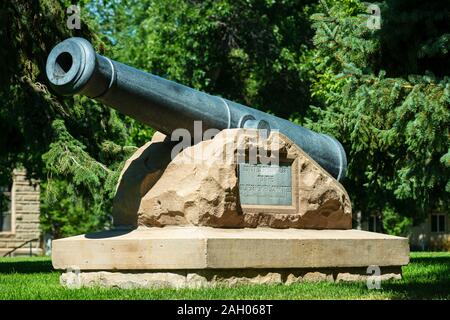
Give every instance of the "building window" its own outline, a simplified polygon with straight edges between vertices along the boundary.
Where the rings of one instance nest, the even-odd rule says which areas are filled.
[[[12,223],[11,200],[11,186],[8,187],[0,187],[0,232],[10,232],[12,229]]]
[[[431,217],[431,232],[435,232],[437,233],[442,232],[446,232],[446,215],[444,214],[432,214]]]
[[[370,215],[369,218],[368,223],[368,227],[369,231],[376,232],[382,232],[382,223],[381,219],[379,215]]]

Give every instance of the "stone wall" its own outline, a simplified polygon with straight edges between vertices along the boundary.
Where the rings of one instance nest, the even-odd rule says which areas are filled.
[[[13,181],[11,193],[11,209],[12,213],[11,222],[11,231],[0,232],[0,256],[3,256],[5,253],[31,239],[38,239],[40,240],[31,242],[31,251],[33,255],[42,254],[41,243],[41,233],[39,224],[40,204],[40,191],[38,181],[31,181],[26,178],[26,172],[23,170],[14,170],[13,175]],[[30,244],[28,244],[18,250],[12,255],[28,255],[30,252]]]

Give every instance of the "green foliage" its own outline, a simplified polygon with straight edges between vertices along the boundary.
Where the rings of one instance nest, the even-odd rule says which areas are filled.
[[[448,168],[450,167],[450,149],[448,149],[447,153],[441,157],[441,163],[444,165]],[[450,193],[450,178],[447,182],[445,190]]]
[[[422,1],[418,0],[385,0],[382,4],[382,28],[379,35],[382,57],[381,66],[391,77],[404,76],[411,74],[425,74],[428,70],[440,77],[448,76],[450,68],[449,50],[450,46],[450,33],[449,4],[447,0]]]
[[[55,141],[50,146],[49,151],[42,156],[48,171],[54,173],[67,177],[75,187],[80,187],[94,197],[99,195],[100,190],[107,192],[114,188],[118,173],[121,166],[121,162],[117,163],[117,159],[124,160],[129,154],[126,148],[119,146],[111,141],[105,140],[101,146],[100,157],[107,163],[113,161],[110,165],[111,168],[96,160],[86,151],[87,148],[79,141],[73,138],[68,132],[62,120],[54,120],[53,127],[56,137]],[[135,148],[132,147],[127,149],[134,152]]]
[[[401,216],[395,211],[389,208],[385,208],[383,212],[382,222],[383,224],[383,230],[392,235],[403,236],[408,236],[409,230],[413,223],[412,218]]]
[[[53,123],[54,132],[55,130],[58,139],[50,145],[50,151],[43,155],[43,159],[46,164],[49,171],[59,173],[63,175],[70,175],[74,185],[84,185],[92,194],[99,188],[101,181],[105,179],[111,172],[108,168],[93,159],[85,150],[86,149],[80,142],[76,140],[68,133],[62,120],[55,120]]]
[[[95,159],[86,151],[87,147],[73,137],[68,131],[62,120],[55,120],[52,125],[55,135],[55,141],[51,143],[49,149],[42,157],[49,175],[47,181],[44,185],[45,191],[42,192],[43,199],[41,224],[44,230],[51,233],[55,236],[65,236],[93,231],[109,226],[112,201],[120,171],[125,160],[137,147],[123,147],[109,140],[104,140],[101,144],[95,146],[100,148],[98,156],[102,162]]]
[[[113,57],[120,61],[213,94],[218,94],[236,101],[287,117],[295,113],[304,114],[307,108],[309,99],[308,85],[302,62],[308,45],[312,36],[308,20],[309,1],[224,1],[152,0],[142,1],[131,0],[123,2],[116,1],[108,2],[100,1],[91,3],[91,11],[100,25],[100,32],[105,35],[105,39],[113,42]]]
[[[54,238],[59,238],[79,234],[96,231],[110,225],[110,218],[106,211],[101,207],[102,199],[98,199],[97,206],[92,206],[90,202],[83,201],[85,198],[80,195],[74,185],[63,180],[49,179],[47,182],[41,183],[42,196],[41,213],[40,217],[41,227],[44,233],[52,234]]]
[[[318,62],[311,72],[312,94],[316,99],[316,107],[312,108],[307,125],[316,130],[331,133],[343,143],[348,155],[349,164],[346,185],[355,208],[364,212],[381,211],[387,215],[386,229],[395,233],[400,232],[408,219],[399,218],[397,226],[393,226],[391,217],[399,214],[403,217],[414,217],[417,223],[431,210],[435,209],[449,212],[448,187],[450,176],[449,167],[443,164],[448,160],[450,112],[450,79],[446,77],[438,78],[429,71],[421,75],[406,74],[397,78],[387,77],[386,74],[397,74],[398,70],[381,70],[386,65],[381,49],[383,32],[367,28],[364,7],[359,7],[359,11],[350,10],[344,5],[329,0],[330,6],[323,1],[318,14],[312,16],[315,33],[313,55]],[[412,66],[409,72],[418,70]],[[403,19],[415,19],[407,16]],[[353,7],[353,0],[349,5]]]
[[[0,65],[0,132],[0,183],[4,184],[9,180],[13,168],[21,166],[25,167],[29,175],[40,179],[46,191],[42,196],[43,229],[55,231],[56,235],[67,235],[78,230],[92,229],[94,225],[101,225],[111,211],[111,201],[121,164],[132,148],[111,148],[111,146],[134,145],[123,117],[109,108],[82,97],[65,98],[52,94],[51,89],[46,87],[45,64],[47,55],[55,44],[70,36],[81,36],[91,40],[101,53],[105,46],[93,36],[90,20],[83,19],[80,30],[69,30],[66,25],[65,9],[70,5],[70,1],[41,1],[2,1],[0,5],[0,33],[5,45],[0,48],[0,56],[4,63]],[[80,217],[95,214],[92,221],[83,218],[76,224],[72,216]],[[65,213],[69,214],[67,219],[61,218]],[[87,212],[82,214],[82,208]]]

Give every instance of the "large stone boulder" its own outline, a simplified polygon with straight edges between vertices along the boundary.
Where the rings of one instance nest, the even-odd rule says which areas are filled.
[[[140,149],[124,169],[118,189],[118,198],[114,204],[125,203],[115,209],[116,221],[125,221],[117,224],[136,224],[140,226],[194,225],[231,228],[254,227],[330,229],[351,229],[351,203],[343,186],[323,169],[302,150],[286,137],[278,132],[272,132],[267,139],[260,139],[256,130],[231,129],[222,131],[213,138],[185,149],[172,160],[168,160],[169,142],[161,137]],[[284,164],[291,170],[288,195],[290,203],[286,205],[250,203],[241,200],[238,162],[249,156],[254,150],[264,150],[270,155],[278,154],[280,163]],[[159,149],[164,151],[162,155],[155,154]],[[150,165],[149,161],[155,161],[155,165]],[[258,152],[258,161],[262,160]]]

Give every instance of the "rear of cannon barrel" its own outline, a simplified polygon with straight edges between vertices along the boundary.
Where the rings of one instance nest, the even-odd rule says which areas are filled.
[[[220,97],[214,96],[139,70],[96,53],[90,43],[86,39],[74,37],[65,40],[54,47],[48,57],[46,67],[47,76],[53,89],[60,94],[65,95],[81,94],[97,100],[169,136],[176,128],[185,128],[194,135],[194,121],[202,121],[203,132],[209,129],[246,128],[261,128],[278,130],[292,140],[329,173],[338,180],[343,180],[347,164],[346,155],[342,145],[334,138],[325,134],[317,133],[286,120]]]

